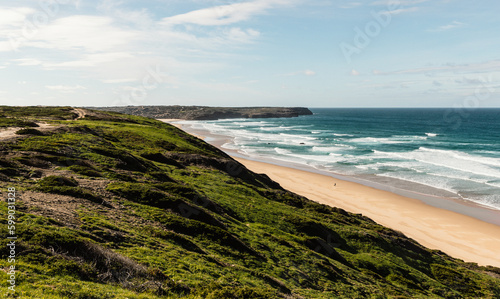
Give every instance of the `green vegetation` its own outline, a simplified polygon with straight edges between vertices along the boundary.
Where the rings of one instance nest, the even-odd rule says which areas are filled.
[[[102,202],[102,198],[101,200],[100,197],[93,194],[87,190],[78,186],[78,182],[73,178],[68,178],[61,176],[48,176],[38,181],[37,185],[34,189],[40,192],[57,194],[66,195],[74,197],[88,199],[95,202]]]
[[[0,115],[2,118],[5,117],[17,118],[34,119],[40,120],[45,119],[64,119],[62,120],[74,119],[77,115],[72,111],[75,110],[71,107],[49,107],[33,106],[18,108],[20,107],[6,106],[0,106]]]
[[[23,129],[16,131],[16,134],[21,135],[42,135],[44,134],[40,131],[36,129],[28,128],[24,128],[26,129]]]
[[[15,118],[8,118],[0,117],[0,127],[38,127],[38,125],[36,123]]]
[[[379,225],[365,217],[313,202],[285,190],[265,176],[252,173],[222,152],[168,124],[141,117],[87,110],[85,117],[77,120],[71,108],[29,108],[0,107],[6,117],[22,117],[26,120],[59,125],[39,136],[33,134],[21,135],[15,140],[0,141],[0,188],[4,195],[8,187],[15,186],[19,193],[17,206],[17,290],[15,298],[500,298],[500,269],[461,262],[437,251],[427,249],[400,233]],[[1,240],[0,267],[7,270],[7,242]],[[7,282],[3,273],[0,277],[0,292],[7,293]],[[7,203],[0,202],[0,213],[7,216]],[[0,232],[6,236],[6,225],[1,225]]]

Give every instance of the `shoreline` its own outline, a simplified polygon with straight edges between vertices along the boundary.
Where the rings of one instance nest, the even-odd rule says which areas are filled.
[[[475,202],[462,199],[456,197],[450,192],[448,196],[444,195],[449,192],[440,191],[441,195],[433,195],[422,193],[412,190],[394,187],[390,185],[385,185],[381,183],[356,176],[349,176],[300,164],[267,157],[252,157],[241,153],[235,150],[221,147],[226,143],[231,142],[231,137],[211,133],[205,130],[194,129],[190,124],[182,123],[178,123],[182,120],[168,120],[167,122],[217,147],[231,156],[253,161],[262,162],[274,165],[286,167],[324,175],[346,181],[386,191],[421,201],[431,206],[451,211],[478,219],[485,222],[500,226],[500,210],[492,207]],[[435,190],[432,187],[424,186],[425,188]]]
[[[265,173],[284,188],[314,201],[343,209],[352,213],[361,214],[370,218],[381,225],[400,231],[428,248],[441,250],[451,256],[469,262],[500,267],[500,257],[497,252],[500,247],[500,211],[494,210],[468,203],[460,203],[451,199],[422,196],[398,194],[392,190],[383,190],[371,184],[364,184],[356,180],[346,180],[346,177],[324,173],[303,167],[299,169],[285,165],[277,165],[271,161],[257,161],[221,147],[229,138],[225,139],[215,135],[211,136],[200,130],[192,130],[174,120],[170,123],[199,138],[204,139],[227,153],[251,170],[258,173]],[[465,215],[467,211],[473,210],[475,215]]]

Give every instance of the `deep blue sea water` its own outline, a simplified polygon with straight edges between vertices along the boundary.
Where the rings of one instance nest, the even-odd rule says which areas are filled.
[[[401,189],[432,195],[455,197],[500,209],[500,109],[453,110],[449,109],[311,109],[315,115],[295,118],[269,119],[246,119],[191,122],[192,128],[207,130],[212,133],[231,137],[223,147],[255,159],[264,158],[290,162],[338,174],[356,177]]]

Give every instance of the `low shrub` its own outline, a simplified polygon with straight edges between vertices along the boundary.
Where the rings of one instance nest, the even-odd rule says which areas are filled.
[[[431,264],[431,270],[433,275],[438,281],[447,286],[459,292],[464,295],[469,296],[475,296],[478,294],[476,292],[480,290],[480,289],[474,281],[464,273],[461,273],[449,267],[438,264]]]
[[[15,134],[20,135],[35,135],[40,136],[44,135],[43,132],[40,131],[36,129],[29,128],[26,128],[19,130],[15,132]]]
[[[37,182],[40,187],[59,187],[63,186],[74,187],[78,186],[78,182],[73,178],[70,178],[62,176],[48,176],[44,178]]]
[[[69,169],[78,174],[90,177],[102,177],[101,173],[90,167],[85,166],[81,165],[73,165],[69,167]]]

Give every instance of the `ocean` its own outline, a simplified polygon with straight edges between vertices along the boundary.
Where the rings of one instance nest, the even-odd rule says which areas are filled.
[[[314,115],[293,118],[259,119],[238,119],[188,122],[193,129],[207,131],[213,135],[227,136],[222,148],[252,159],[280,162],[359,179],[385,186],[432,196],[447,197],[468,201],[500,210],[500,109],[328,109],[311,109]]]

